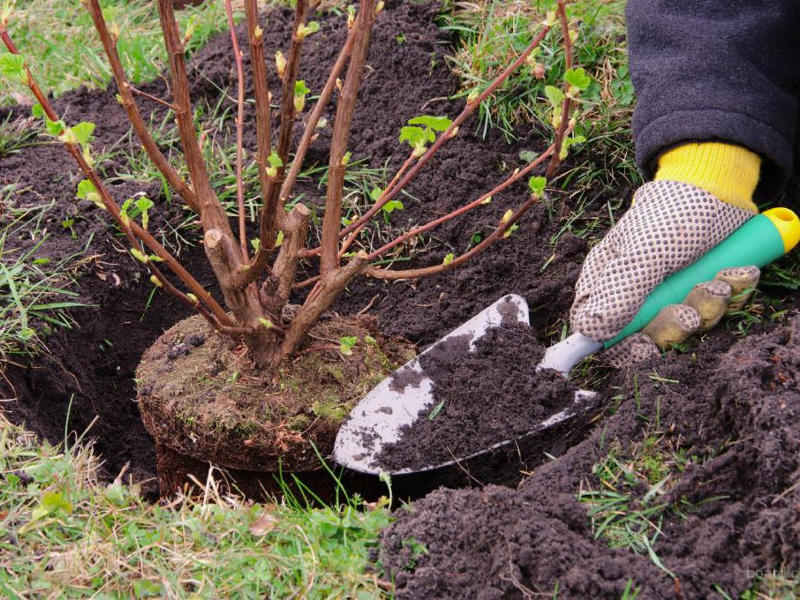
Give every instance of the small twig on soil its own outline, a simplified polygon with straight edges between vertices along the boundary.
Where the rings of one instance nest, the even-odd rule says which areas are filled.
[[[148,93],[133,86],[128,84],[129,89],[134,93],[140,95],[169,109],[174,111],[175,107],[170,103]]]

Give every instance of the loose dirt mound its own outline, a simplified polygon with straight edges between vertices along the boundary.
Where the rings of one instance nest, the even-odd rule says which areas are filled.
[[[780,568],[790,571],[800,566],[800,527],[798,523],[800,460],[800,317],[794,316],[788,324],[766,334],[750,336],[716,355],[711,348],[722,349],[731,338],[719,332],[694,354],[672,355],[669,361],[649,363],[631,375],[621,407],[593,435],[558,459],[539,468],[515,490],[490,486],[482,490],[440,490],[398,512],[399,519],[383,535],[379,561],[396,579],[399,598],[496,598],[549,597],[558,582],[558,598],[620,598],[630,578],[642,598],[721,598],[714,585],[734,598],[754,584],[754,573]],[[635,485],[630,488],[631,510],[662,503],[664,507],[653,520],[663,519],[653,550],[678,583],[651,561],[647,554],[608,548],[607,538],[594,539],[588,511],[593,505],[578,500],[579,490],[603,489],[593,466],[616,448],[621,461],[634,461],[630,448],[648,439],[687,459],[680,469],[672,470],[655,498],[643,503],[648,486]]]

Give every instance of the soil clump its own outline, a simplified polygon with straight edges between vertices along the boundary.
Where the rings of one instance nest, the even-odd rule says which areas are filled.
[[[385,445],[378,461],[388,469],[421,468],[450,461],[490,447],[505,440],[511,440],[532,430],[537,424],[572,404],[577,386],[552,371],[536,372],[536,367],[545,350],[528,325],[511,324],[490,329],[475,345],[474,351],[470,351],[470,338],[457,336],[423,354],[419,360],[424,372],[433,382],[434,407],[421,411],[413,425],[405,427],[398,442]],[[395,382],[397,388],[414,385],[414,381],[404,381],[401,370]]]

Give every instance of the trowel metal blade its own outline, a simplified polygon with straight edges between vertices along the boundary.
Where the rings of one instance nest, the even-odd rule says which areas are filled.
[[[509,326],[520,323],[529,324],[528,304],[521,296],[510,294],[503,297],[474,317],[439,340],[417,357],[404,365],[370,391],[351,412],[348,419],[339,430],[334,446],[333,457],[336,462],[355,471],[371,474],[387,473],[397,475],[435,470],[509,445],[515,440],[505,440],[454,460],[418,468],[388,469],[377,462],[384,446],[400,440],[402,428],[413,424],[420,416],[433,409],[435,402],[432,392],[434,382],[425,375],[420,363],[420,356],[457,337],[469,336],[470,350],[474,350],[476,342],[492,328],[500,325]],[[536,434],[571,419],[595,396],[594,392],[579,390],[576,394],[572,405],[537,424],[524,437]]]

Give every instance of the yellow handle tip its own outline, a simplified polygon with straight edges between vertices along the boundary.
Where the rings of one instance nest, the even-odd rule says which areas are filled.
[[[782,207],[778,207],[767,210],[763,213],[774,225],[780,234],[784,244],[784,249],[787,253],[795,247],[800,241],[800,219],[792,210]]]

